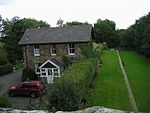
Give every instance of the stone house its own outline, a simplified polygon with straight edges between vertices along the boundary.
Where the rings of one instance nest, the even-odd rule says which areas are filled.
[[[21,45],[23,50],[24,62],[26,66],[31,68],[35,70],[36,74],[40,76],[42,80],[46,81],[49,83],[53,83],[54,78],[60,77],[61,73],[64,70],[64,66],[67,65],[67,61],[73,61],[78,59],[84,57],[81,52],[81,50],[80,46],[86,46],[89,41],[91,41],[92,35],[92,26],[90,25],[77,25],[73,26],[62,27],[46,28],[39,28],[27,29],[20,41],[18,45]]]

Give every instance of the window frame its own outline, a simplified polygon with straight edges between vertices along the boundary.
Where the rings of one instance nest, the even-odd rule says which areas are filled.
[[[35,45],[34,48],[34,56],[40,56],[40,50],[39,45]]]
[[[34,63],[35,72],[36,74],[40,74],[40,69],[39,66],[40,68],[40,63]]]
[[[45,68],[41,68],[40,71],[41,78],[42,77],[46,77],[47,76],[46,73],[46,69]],[[44,72],[45,75],[43,75]]]
[[[56,45],[54,44],[51,48],[51,50],[50,51],[52,56],[56,56],[56,52],[57,52],[56,49]],[[52,52],[54,52],[55,50],[55,53]]]
[[[75,46],[74,43],[70,43],[69,45],[68,43],[68,55],[75,55]],[[72,52],[73,50],[74,52]]]
[[[54,77],[60,77],[59,69],[58,68],[54,68],[53,71]],[[58,71],[55,71],[56,70]],[[58,75],[55,75],[56,74]]]

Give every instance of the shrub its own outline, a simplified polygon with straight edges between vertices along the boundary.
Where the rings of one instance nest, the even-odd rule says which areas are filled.
[[[86,48],[84,45],[80,45],[81,53],[85,56],[89,58],[93,57],[93,41],[91,41],[87,44]]]
[[[4,44],[0,43],[0,67],[2,65],[6,65],[8,63],[7,54],[4,48]]]
[[[83,59],[73,64],[62,74],[61,78],[52,85],[50,87],[48,90],[47,100],[48,102],[48,109],[49,111],[54,110],[68,110],[66,111],[76,110],[81,108],[82,104],[81,102],[86,99],[88,89],[90,86],[92,82],[92,80],[95,74],[96,70],[96,62],[95,60],[91,58],[92,59]]]
[[[34,70],[30,69],[32,68],[26,67],[27,68],[23,69],[22,77],[22,81],[35,80],[39,80],[39,77],[35,74]]]
[[[143,53],[145,55],[143,56],[150,57],[150,45],[146,44],[148,45],[142,45],[141,48],[141,53]]]
[[[11,64],[7,64],[7,65],[0,66],[0,76],[8,73],[13,71],[13,66]]]
[[[4,96],[0,96],[0,107],[11,107],[10,101],[9,101],[7,97],[3,95]],[[0,84],[0,90],[1,92],[1,88],[4,86],[1,84]]]
[[[0,96],[0,107],[6,107],[4,108],[8,107],[11,107],[11,105],[7,97],[5,96]]]

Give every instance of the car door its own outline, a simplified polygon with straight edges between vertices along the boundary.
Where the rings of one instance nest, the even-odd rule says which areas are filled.
[[[15,95],[21,95],[22,96],[26,95],[26,84],[21,84],[16,87]]]
[[[29,96],[32,92],[32,84],[28,83],[27,85],[26,83],[25,95]]]

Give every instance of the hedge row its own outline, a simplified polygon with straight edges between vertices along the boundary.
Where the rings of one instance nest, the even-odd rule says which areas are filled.
[[[47,100],[48,106],[48,110],[63,110],[67,111],[76,110],[81,108],[82,104],[86,102],[87,91],[91,84],[96,71],[96,63],[95,59],[91,58],[89,59],[83,59],[73,64],[62,74],[61,78],[52,85],[50,87],[48,90]]]
[[[13,66],[11,64],[7,64],[7,65],[0,66],[0,76],[8,73],[13,71]]]

